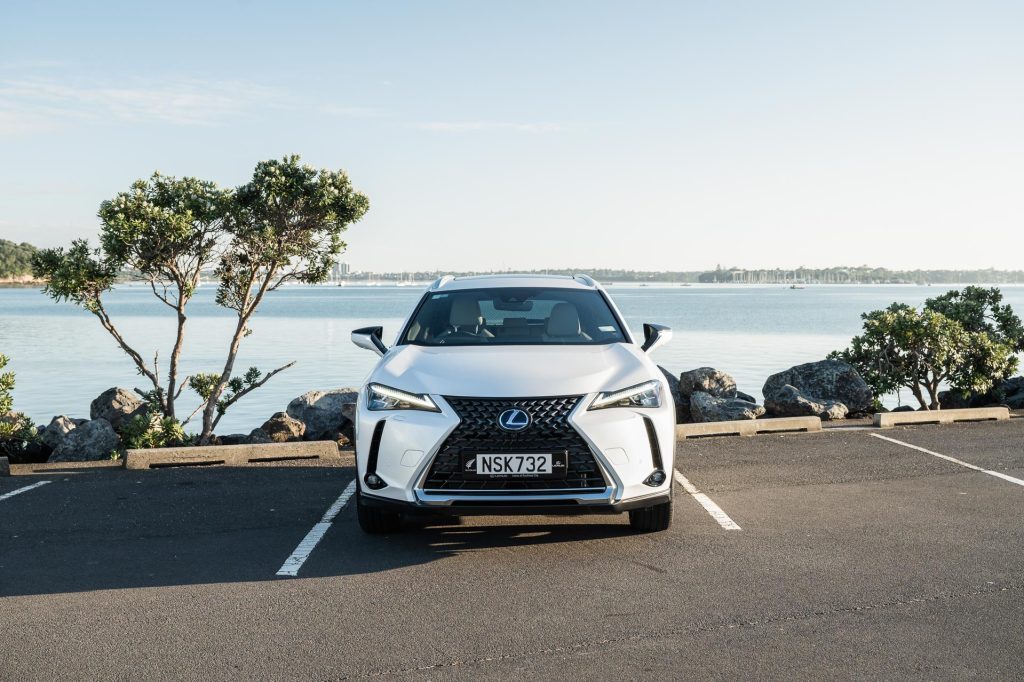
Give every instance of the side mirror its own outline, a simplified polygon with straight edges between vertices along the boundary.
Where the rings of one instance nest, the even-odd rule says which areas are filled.
[[[643,326],[644,330],[645,341],[641,347],[641,350],[648,353],[671,340],[673,334],[671,328],[662,325],[645,323]]]
[[[382,340],[383,328],[382,326],[360,328],[351,332],[351,341],[358,347],[372,351],[382,357],[388,349]]]

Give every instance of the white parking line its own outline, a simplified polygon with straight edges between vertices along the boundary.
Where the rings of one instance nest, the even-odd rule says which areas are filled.
[[[47,481],[42,481],[23,487],[2,495],[0,495],[0,501],[2,501],[27,491],[34,489],[52,482],[53,481],[45,480]]]
[[[684,476],[676,469],[674,473],[676,481],[683,487],[685,491],[701,504],[710,515],[726,530],[741,530],[741,527],[737,524],[712,500],[698,489]]]
[[[954,463],[967,468],[996,477],[1009,482],[1019,485],[1024,486],[1024,480],[1019,479],[996,471],[988,470],[952,457],[935,452],[918,446],[895,439],[873,433],[872,436],[880,439],[928,454]]]
[[[313,527],[280,568],[276,575],[281,576],[297,576],[298,572],[329,528],[336,517],[355,492],[357,481],[353,480],[327,510],[320,521]]]

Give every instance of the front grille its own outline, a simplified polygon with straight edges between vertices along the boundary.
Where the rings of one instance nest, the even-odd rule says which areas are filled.
[[[537,491],[567,489],[584,491],[603,490],[607,485],[586,442],[567,420],[583,396],[536,398],[470,398],[445,396],[446,400],[459,416],[460,422],[442,445],[423,483],[426,491]],[[530,452],[567,453],[566,475],[564,479],[479,479],[463,476],[461,458],[463,454],[475,455],[481,453],[525,453]],[[521,431],[512,432],[499,428],[497,421],[500,414],[511,407],[523,409],[532,416],[530,425]]]

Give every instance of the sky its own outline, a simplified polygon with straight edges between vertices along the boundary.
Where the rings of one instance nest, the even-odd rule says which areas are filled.
[[[649,270],[859,265],[899,268],[1024,268],[1024,2],[819,2],[252,2],[59,2],[3,0],[0,14],[0,238],[52,247],[98,234],[98,204],[153,172],[201,177],[230,187],[245,183],[257,161],[297,153],[314,166],[344,169],[371,201],[370,213],[348,231],[346,260],[356,270],[470,270],[610,267]]]

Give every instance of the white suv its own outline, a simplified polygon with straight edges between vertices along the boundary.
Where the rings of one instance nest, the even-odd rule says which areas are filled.
[[[443,277],[432,284],[401,329],[394,346],[385,347],[380,326],[353,331],[352,342],[382,356],[360,393],[356,411],[357,509],[361,528],[373,534],[399,530],[403,515],[534,514],[628,512],[631,528],[643,532],[666,530],[671,523],[673,458],[675,449],[675,406],[664,376],[646,353],[672,337],[668,327],[644,324],[645,342],[637,344],[605,291],[589,277],[499,275],[475,277]]]

